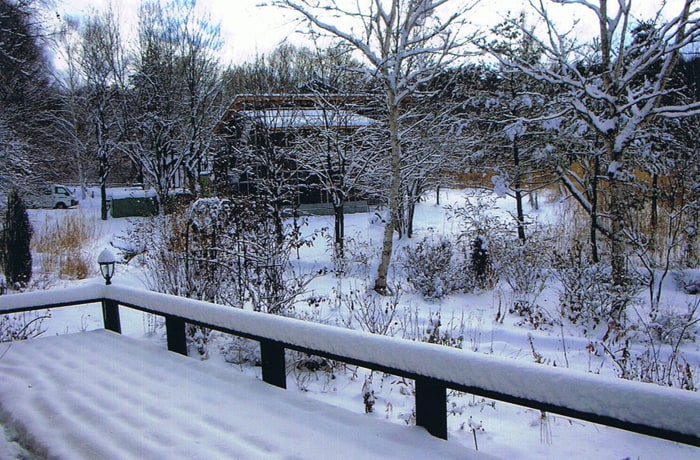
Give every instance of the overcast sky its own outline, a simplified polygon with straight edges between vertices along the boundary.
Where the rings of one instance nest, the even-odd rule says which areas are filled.
[[[221,54],[225,63],[252,59],[257,54],[268,53],[284,40],[287,39],[300,44],[304,37],[294,35],[295,25],[287,13],[277,8],[256,6],[262,0],[198,0],[198,6],[211,14],[213,22],[221,22],[222,36],[225,44]],[[87,14],[94,8],[100,10],[106,7],[108,0],[56,0],[56,12],[62,16],[70,15],[75,16]],[[126,25],[127,33],[135,30],[138,6],[141,0],[115,0],[114,4],[119,12],[121,22]]]
[[[211,14],[214,22],[220,21],[222,28],[222,37],[225,44],[221,56],[223,64],[234,63],[253,59],[257,54],[267,54],[284,40],[299,44],[304,42],[304,36],[295,32],[299,27],[291,12],[271,7],[257,7],[263,0],[198,0],[198,6]],[[510,10],[514,13],[520,10],[524,0],[483,0],[478,10],[469,19],[483,27],[495,25],[506,11]],[[62,16],[86,14],[93,8],[104,9],[110,0],[55,0],[57,13]],[[137,11],[140,0],[112,0],[120,13],[120,18],[127,32],[135,30]],[[634,3],[634,8],[642,18],[655,13],[663,0],[639,0]],[[567,13],[561,19],[569,21],[582,10],[568,7],[556,7]],[[595,24],[590,23],[581,30],[595,32]],[[669,0],[671,4],[678,5],[681,0]],[[676,13],[679,7],[675,7],[668,11]],[[585,12],[584,17],[591,18],[590,12]]]

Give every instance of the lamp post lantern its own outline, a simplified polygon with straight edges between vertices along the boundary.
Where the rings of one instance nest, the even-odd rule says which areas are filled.
[[[115,257],[109,249],[104,249],[99,255],[97,260],[100,267],[101,273],[106,282],[106,285],[110,285],[113,276],[115,271],[115,265],[116,261]]]

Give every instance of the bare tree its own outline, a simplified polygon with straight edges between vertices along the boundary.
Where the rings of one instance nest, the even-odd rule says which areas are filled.
[[[81,49],[80,24],[77,18],[64,18],[64,22],[56,41],[56,51],[65,64],[65,68],[55,76],[60,98],[62,103],[60,109],[54,114],[53,121],[58,133],[58,141],[65,151],[69,153],[68,157],[81,187],[81,198],[85,199],[87,192],[87,181],[98,160],[91,154],[90,133],[88,126],[88,119],[87,94],[80,67],[80,55]]]
[[[0,191],[7,193],[12,189],[19,188],[23,193],[34,182],[42,181],[40,176],[47,172],[46,164],[51,164],[53,135],[52,127],[47,121],[45,115],[51,112],[55,100],[51,86],[51,67],[45,50],[48,39],[41,20],[41,3],[35,0],[24,0],[20,1],[0,0]]]
[[[342,94],[325,94],[315,90],[314,94],[318,102],[317,106],[305,112],[312,112],[313,122],[295,137],[293,144],[294,153],[303,174],[308,174],[306,186],[315,190],[321,200],[327,200],[333,208],[334,216],[334,251],[337,258],[342,259],[344,254],[344,219],[346,202],[353,199],[365,198],[371,193],[366,185],[366,177],[378,161],[379,152],[374,141],[376,137],[376,122],[353,111],[353,108],[367,102],[368,97],[364,95]]]
[[[589,12],[598,27],[595,39],[587,46],[583,46],[574,38],[572,28],[564,29],[557,24],[543,0],[530,0],[531,9],[542,22],[544,29],[540,35],[522,28],[542,52],[543,61],[534,63],[517,56],[506,56],[495,47],[487,47],[506,67],[516,68],[532,77],[558,86],[561,98],[572,114],[584,121],[601,142],[608,162],[607,176],[609,193],[608,210],[613,285],[620,288],[626,284],[626,234],[629,224],[626,210],[625,187],[633,178],[630,166],[630,153],[635,142],[643,138],[646,129],[653,120],[659,117],[675,118],[691,115],[700,111],[700,103],[696,102],[682,105],[668,104],[668,97],[677,91],[670,78],[682,49],[697,40],[700,36],[697,10],[693,8],[693,0],[685,0],[677,14],[666,21],[662,21],[663,8],[653,20],[655,27],[652,34],[632,36],[636,26],[632,0],[608,1],[569,0],[552,2],[581,8]],[[613,310],[613,315],[618,318],[623,314],[625,303],[619,301]],[[582,194],[575,195],[586,210],[591,208]]]
[[[396,226],[401,182],[401,162],[403,158],[400,119],[404,105],[420,85],[430,80],[440,68],[448,63],[465,42],[457,29],[464,23],[467,13],[477,2],[449,2],[445,0],[374,0],[367,2],[350,4],[338,1],[330,1],[323,5],[311,0],[273,0],[272,4],[292,10],[308,21],[311,27],[348,44],[368,62],[368,67],[361,70],[376,80],[382,90],[387,119],[387,132],[390,148],[387,160],[390,166],[390,173],[387,198],[390,216],[386,220],[380,262],[377,273],[374,288],[378,293],[388,293],[387,276],[393,249],[393,233]]]
[[[125,118],[124,96],[126,87],[127,62],[116,12],[110,8],[103,13],[94,12],[86,20],[81,29],[82,45],[79,61],[80,68],[85,85],[87,104],[92,128],[91,133],[98,158],[98,180],[101,196],[101,218],[106,221],[108,213],[106,187],[111,168],[111,158],[119,149],[119,144],[123,139]]]
[[[216,106],[221,89],[218,62],[212,53],[221,46],[218,26],[205,17],[198,16],[195,11],[195,1],[166,6],[157,0],[143,3],[140,10],[138,55],[135,72],[131,79],[134,89],[131,107],[135,110],[127,153],[139,167],[145,180],[155,188],[161,203],[161,210],[168,208],[172,188],[186,186],[196,193],[197,180],[212,139],[211,128],[217,114]]]
[[[519,241],[525,244],[528,221],[525,211],[525,200],[529,195],[531,204],[536,205],[536,194],[538,189],[552,182],[544,177],[551,172],[551,156],[546,153],[552,149],[552,132],[562,124],[558,112],[557,99],[550,86],[537,81],[520,70],[502,66],[494,66],[483,70],[485,83],[478,98],[479,115],[476,119],[483,128],[486,142],[482,143],[483,157],[491,159],[493,163],[493,184],[499,194],[507,194],[515,200],[515,218]],[[504,59],[518,58],[534,64],[540,60],[540,52],[529,36],[521,32],[525,25],[525,16],[522,12],[519,18],[497,25],[493,30],[497,35],[491,46],[498,49]]]

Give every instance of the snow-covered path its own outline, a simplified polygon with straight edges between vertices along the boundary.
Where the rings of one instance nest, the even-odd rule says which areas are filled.
[[[16,427],[24,444],[41,457],[69,459],[97,459],[170,458],[204,459],[401,458],[487,458],[465,448],[457,442],[447,442],[431,437],[422,428],[397,425],[330,406],[292,392],[287,392],[231,370],[213,368],[199,361],[172,353],[154,343],[126,337],[102,330],[10,343],[0,344],[0,413],[5,424]]]

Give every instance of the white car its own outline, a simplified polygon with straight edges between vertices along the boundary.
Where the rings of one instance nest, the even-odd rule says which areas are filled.
[[[77,206],[79,203],[72,191],[65,186],[57,184],[53,184],[42,189],[35,194],[32,194],[27,200],[29,207],[38,208],[48,208],[65,209],[71,207]]]

